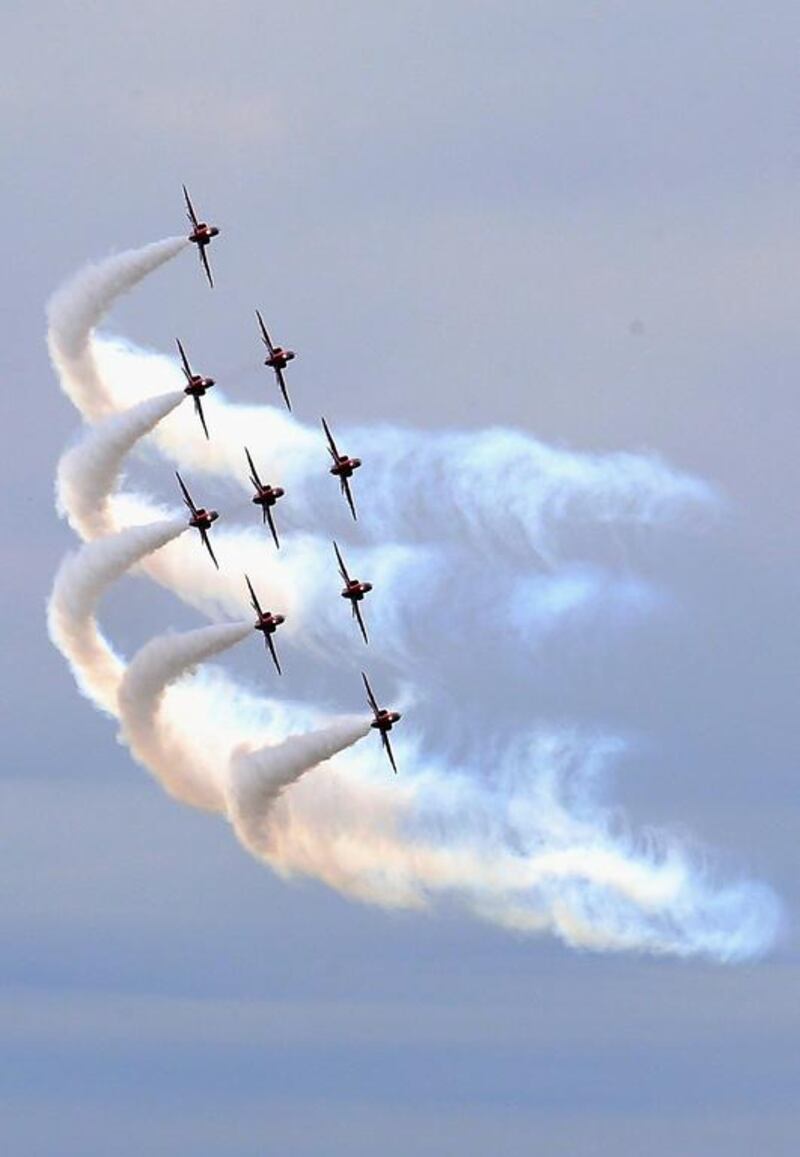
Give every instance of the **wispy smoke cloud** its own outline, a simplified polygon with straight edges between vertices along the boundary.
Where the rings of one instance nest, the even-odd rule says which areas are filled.
[[[388,426],[335,430],[341,450],[364,457],[364,467],[352,480],[359,514],[359,536],[373,542],[384,542],[389,524],[395,540],[435,538],[463,542],[490,554],[499,551],[519,560],[552,560],[589,526],[668,524],[696,518],[714,506],[717,496],[705,482],[674,471],[655,455],[625,453],[589,454],[553,448],[519,431],[500,428],[471,432],[432,433]],[[337,485],[327,474],[327,453],[321,429],[306,426],[276,408],[231,403],[218,386],[206,405],[214,436],[209,446],[196,423],[163,425],[153,434],[157,445],[179,468],[229,478],[248,489],[242,446],[257,446],[265,477],[285,487],[293,499],[285,515],[317,530],[347,523]],[[109,403],[119,408],[179,383],[179,368],[173,360],[137,349],[114,338],[96,342],[97,372]]]
[[[583,565],[521,574],[498,557],[492,563],[492,596],[487,606],[484,583],[472,552],[430,545],[392,543],[348,549],[348,561],[375,584],[366,614],[382,642],[382,656],[398,668],[407,667],[413,656],[435,650],[452,637],[449,620],[439,613],[444,602],[463,620],[480,616],[488,630],[509,631],[532,647],[565,622],[577,621],[601,607],[607,620],[613,611],[636,616],[651,605],[655,594],[640,582]],[[289,617],[283,637],[293,639],[325,661],[361,646],[339,594],[340,584],[330,539],[298,532],[285,534],[280,556],[265,547],[265,531],[260,527],[230,526],[225,518],[212,531],[223,569],[216,573],[193,534],[142,560],[142,568],[153,579],[213,619],[250,612],[243,572],[258,577],[258,584],[277,611]],[[163,519],[169,511],[138,494],[111,494],[129,451],[175,409],[185,395],[173,392],[154,397],[96,422],[60,460],[57,476],[58,507],[83,539]]]
[[[619,743],[523,724],[516,736],[492,739],[492,718],[484,719],[493,766],[455,767],[407,717],[395,743],[403,775],[388,776],[378,743],[358,743],[369,731],[369,719],[331,718],[313,705],[256,697],[215,668],[194,668],[246,638],[251,624],[235,622],[154,638],[126,665],[101,635],[94,619],[98,598],[132,564],[208,615],[240,615],[248,605],[237,567],[254,571],[286,618],[285,639],[321,649],[334,637],[338,660],[354,644],[331,582],[329,528],[343,515],[319,434],[276,409],[234,405],[219,394],[209,399],[210,445],[187,414],[168,416],[180,400],[180,373],[172,360],[92,337],[92,329],[117,297],[185,246],[178,239],[110,259],[78,275],[51,302],[49,345],[63,387],[94,430],[66,455],[59,470],[59,499],[72,525],[91,542],[61,567],[50,604],[50,631],[95,703],[119,717],[121,737],[171,794],[186,803],[226,814],[243,845],[279,872],[309,874],[353,897],[385,906],[424,907],[450,896],[481,917],[524,933],[550,931],[574,947],[743,959],[768,949],[778,927],[779,907],[771,891],[751,882],[719,883],[675,839],[626,833],[598,799],[596,786]],[[654,605],[652,591],[629,574],[617,576],[580,559],[586,527],[673,524],[714,505],[711,490],[649,455],[581,455],[552,448],[512,430],[433,434],[381,428],[341,430],[342,448],[365,457],[364,480],[356,479],[360,526],[368,546],[346,551],[354,566],[378,572],[389,601],[371,603],[381,653],[423,655],[434,686],[441,645],[435,629],[443,606],[448,633],[468,636],[484,606],[475,599],[488,552],[495,562],[493,595],[513,653],[576,613],[606,612],[615,602],[639,614]],[[180,522],[164,522],[162,509],[138,495],[111,495],[129,450],[146,435],[180,468],[246,483],[241,446],[256,446],[265,477],[287,488],[285,543],[278,558],[254,530],[214,528],[224,569],[218,576]],[[423,573],[425,594],[410,609],[420,615],[421,639],[410,630],[408,609],[391,611]],[[408,687],[410,699],[428,693],[424,684]],[[396,541],[384,543],[388,519]]]

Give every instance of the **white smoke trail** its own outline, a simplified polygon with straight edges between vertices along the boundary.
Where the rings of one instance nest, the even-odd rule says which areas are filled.
[[[132,660],[120,684],[118,698],[122,738],[138,761],[154,773],[168,793],[191,806],[213,811],[223,811],[225,807],[224,764],[220,765],[218,750],[209,751],[203,742],[191,742],[207,730],[206,719],[184,718],[181,711],[162,710],[167,688],[200,663],[244,640],[252,629],[250,623],[233,623],[181,633],[158,636],[143,647]]]
[[[109,506],[109,496],[117,483],[124,458],[136,444],[185,399],[184,391],[174,391],[149,399],[102,421],[61,457],[58,468],[56,490],[58,508],[67,518],[73,529],[85,540],[111,533],[117,528]]]
[[[51,639],[72,666],[79,687],[99,708],[116,715],[118,687],[124,671],[124,663],[101,633],[94,616],[98,603],[108,588],[138,561],[180,536],[187,527],[182,521],[171,520],[128,529],[116,535],[85,544],[79,551],[66,557],[57,572],[48,606],[48,626]]]
[[[250,626],[228,624],[154,640],[139,652],[124,675],[118,658],[104,669],[105,688],[122,675],[117,701],[124,738],[170,793],[188,804],[228,814],[243,844],[279,871],[310,874],[349,895],[386,906],[423,907],[449,895],[482,917],[524,932],[549,930],[572,945],[607,950],[630,949],[737,960],[766,950],[774,937],[780,913],[772,893],[749,882],[721,887],[704,875],[677,842],[636,842],[613,823],[587,791],[567,783],[576,768],[590,778],[604,746],[564,736],[536,735],[523,754],[497,744],[497,769],[456,769],[426,753],[407,728],[397,739],[402,778],[388,774],[377,746],[348,747],[368,731],[368,722],[328,721],[306,706],[256,699],[215,673],[201,672],[190,681],[183,678],[194,665],[245,638]],[[342,434],[343,449],[359,454],[358,437],[369,445],[370,483],[357,491],[362,528],[376,542],[383,539],[388,517],[399,539],[427,534],[496,551],[510,571],[521,568],[532,547],[551,553],[584,522],[648,524],[672,519],[709,502],[710,490],[644,455],[571,455],[510,431],[436,435],[383,429]],[[65,389],[87,419],[94,420],[181,384],[174,364],[113,344],[92,342],[91,329],[116,296],[170,255],[166,244],[120,257],[77,278],[51,304],[50,348]],[[241,445],[257,439],[259,465],[292,494],[296,522],[328,522],[340,512],[319,436],[278,411],[233,406],[218,396],[209,407],[213,441],[168,422],[153,429],[154,442],[178,464],[244,480]],[[153,505],[127,495],[105,501],[127,447],[121,417],[97,467],[91,464],[65,501],[87,532],[157,515]],[[148,572],[189,602],[226,611],[242,603],[208,565],[201,575],[199,548],[184,537],[142,561]],[[290,569],[284,587],[299,622],[312,599]],[[457,600],[446,597],[448,628],[459,632],[471,626]],[[516,590],[514,615],[530,613],[526,593]],[[336,754],[320,776],[303,773]],[[250,549],[247,534],[236,541],[236,553]]]
[[[230,783],[228,795],[229,815],[241,842],[255,855],[268,859],[271,829],[270,814],[279,795],[304,774],[351,746],[370,732],[370,722],[361,718],[339,720],[325,728],[290,736],[281,742],[271,744],[254,751],[242,748],[234,752],[230,766]]]
[[[91,343],[92,333],[118,297],[129,291],[148,274],[180,253],[189,243],[185,237],[175,237],[115,255],[95,264],[87,265],[57,291],[48,304],[48,348],[63,388],[76,406],[89,420],[96,420],[112,412],[114,408],[99,377]]]

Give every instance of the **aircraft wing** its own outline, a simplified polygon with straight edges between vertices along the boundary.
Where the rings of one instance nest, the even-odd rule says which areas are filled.
[[[261,508],[264,515],[264,519],[268,524],[277,549],[280,549],[280,545],[277,534],[271,511],[268,507],[265,506]]]
[[[321,420],[328,442],[329,453],[333,456],[334,462],[338,463],[339,458],[339,454],[334,440],[324,416]]]
[[[348,479],[343,476],[340,476],[340,481],[342,492],[345,496],[354,520],[357,520],[357,516],[353,498]]]
[[[340,574],[345,583],[349,583],[351,581],[338,546],[334,540],[333,544],[338,562]]]
[[[197,515],[197,509],[179,473],[176,470],[176,476],[183,494],[185,504],[187,505],[193,515]]]
[[[357,621],[365,644],[369,642],[365,625],[361,613],[360,608],[357,602],[355,600],[351,603],[353,614]]]
[[[385,732],[381,732],[381,740],[392,767],[395,774],[397,774],[397,768],[392,749],[388,736]]]
[[[277,655],[271,635],[265,632],[264,637],[266,646],[269,651],[279,674],[282,674],[281,668],[278,659]]]
[[[245,574],[246,581],[250,594],[252,607],[260,617],[263,613],[258,600],[248,576]]]
[[[193,376],[188,360],[187,356],[180,340],[176,338],[176,343],[178,347],[183,366],[183,371],[190,384]]]
[[[199,223],[189,196],[188,191],[185,185],[183,185],[183,190],[187,211],[187,216],[196,229]]]
[[[219,565],[210,542],[210,540],[206,531],[201,529],[201,538],[216,568],[219,570]]]
[[[245,446],[245,452],[250,469],[251,474],[250,479],[253,484],[258,490],[262,490],[262,486],[251,456],[249,450]]]
[[[206,438],[210,440],[210,437],[203,410],[201,400],[198,396],[194,397],[195,410],[198,416],[204,431]]]
[[[274,371],[278,381],[287,409],[291,412],[292,408],[285,381],[282,370],[279,368],[275,368]]]
[[[259,324],[262,336],[262,339],[271,356],[274,352],[274,348],[262,317],[259,310],[256,310],[256,314]]]
[[[369,703],[376,716],[379,714],[380,709],[375,698],[367,678],[366,674],[362,671],[362,677],[366,690]]]
[[[205,249],[205,245],[198,245],[199,256],[201,264],[206,274],[210,287],[213,288],[214,284],[212,275]]]

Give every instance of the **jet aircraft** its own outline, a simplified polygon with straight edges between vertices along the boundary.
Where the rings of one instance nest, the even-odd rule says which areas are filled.
[[[392,729],[393,725],[401,719],[401,714],[395,711],[389,711],[379,707],[369,684],[366,674],[362,672],[362,677],[365,687],[370,707],[372,708],[375,717],[369,726],[379,731],[382,744],[386,752],[394,772],[397,773],[397,768],[388,736],[388,732]]]
[[[192,231],[188,239],[197,246],[201,264],[205,271],[209,284],[213,289],[213,279],[205,250],[212,238],[219,234],[219,229],[215,226],[199,221],[197,217],[185,185],[183,189],[187,211],[187,215],[192,225]]]
[[[258,617],[253,629],[262,632],[266,646],[271,655],[278,673],[282,674],[276,651],[273,643],[272,636],[277,629],[285,620],[285,616],[263,611],[260,605],[248,576],[245,576],[251,599],[251,604]]]
[[[183,346],[179,339],[176,339],[182,362],[183,371],[188,384],[184,387],[184,393],[193,398],[195,409],[207,439],[210,437],[203,411],[201,399],[209,389],[215,385],[215,379],[206,378],[192,372]]]
[[[333,544],[338,563],[340,575],[345,583],[345,588],[341,592],[341,597],[350,600],[353,617],[357,620],[364,642],[368,643],[367,632],[358,603],[372,590],[372,584],[368,582],[362,582],[349,576],[340,551],[335,540]]]
[[[351,458],[344,454],[340,454],[324,416],[321,420],[328,442],[328,449],[334,463],[329,472],[339,478],[341,490],[347,501],[354,520],[358,519],[348,480],[352,477],[354,471],[362,465],[361,458]]]
[[[212,524],[219,516],[217,511],[196,507],[179,473],[176,470],[176,476],[183,494],[184,501],[190,512],[189,526],[198,529],[203,543],[208,551],[215,566],[219,570],[219,565],[211,545],[208,532]]]
[[[250,480],[257,491],[251,501],[262,508],[262,521],[269,525],[276,547],[281,548],[272,516],[271,508],[285,493],[283,488],[262,484],[249,451],[245,446],[245,452],[250,470]]]
[[[289,361],[293,360],[296,356],[294,351],[273,345],[260,311],[256,310],[256,314],[261,332],[262,340],[269,354],[263,363],[274,371],[286,405],[290,412],[292,408],[283,373]]]

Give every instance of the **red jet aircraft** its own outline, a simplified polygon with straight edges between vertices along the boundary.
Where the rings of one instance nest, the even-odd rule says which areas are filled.
[[[360,581],[349,576],[337,543],[333,541],[334,548],[338,562],[340,574],[346,585],[341,592],[341,597],[350,600],[353,617],[357,620],[364,642],[368,643],[367,631],[358,604],[373,588],[371,583]]]
[[[209,281],[209,285],[213,288],[213,279],[205,251],[206,246],[210,243],[211,239],[220,233],[217,227],[198,220],[185,185],[183,189],[187,211],[187,215],[193,227],[188,239],[197,245],[200,260]]]
[[[339,453],[324,416],[321,420],[328,442],[328,449],[335,464],[330,468],[330,473],[338,477],[342,492],[345,496],[354,520],[357,519],[354,503],[348,480],[352,476],[354,471],[362,465],[361,458],[351,458],[346,455]]]
[[[215,385],[215,379],[206,378],[192,372],[185,352],[180,340],[176,339],[182,362],[183,371],[188,383],[184,388],[184,393],[193,397],[195,410],[198,416],[207,439],[210,437],[202,407],[201,398],[205,395],[206,391]]]
[[[176,470],[176,476],[182,491],[185,503],[191,514],[188,525],[199,530],[202,541],[209,553],[215,566],[219,569],[219,565],[210,543],[208,532],[212,524],[219,516],[217,511],[196,507],[179,473]]]
[[[366,675],[362,671],[362,676],[367,694],[368,700],[375,717],[370,726],[380,732],[381,741],[394,771],[397,774],[397,768],[388,736],[388,732],[392,729],[393,725],[401,719],[401,714],[395,711],[390,712],[379,707],[370,686]]]
[[[256,494],[251,501],[262,508],[262,520],[269,525],[276,547],[280,549],[280,545],[270,509],[285,493],[283,488],[262,484],[258,475],[249,451],[245,446],[245,452],[250,470],[250,480],[256,489]]]
[[[258,615],[258,619],[254,626],[255,630],[262,632],[266,646],[272,657],[278,673],[282,674],[273,641],[271,636],[285,620],[285,616],[268,612],[263,612],[248,576],[245,575],[246,581],[251,597],[251,604]]]
[[[256,314],[260,327],[262,339],[269,355],[263,363],[274,371],[286,405],[290,412],[292,408],[283,374],[289,361],[293,360],[296,356],[295,352],[278,346],[273,346],[260,311],[256,310]]]

